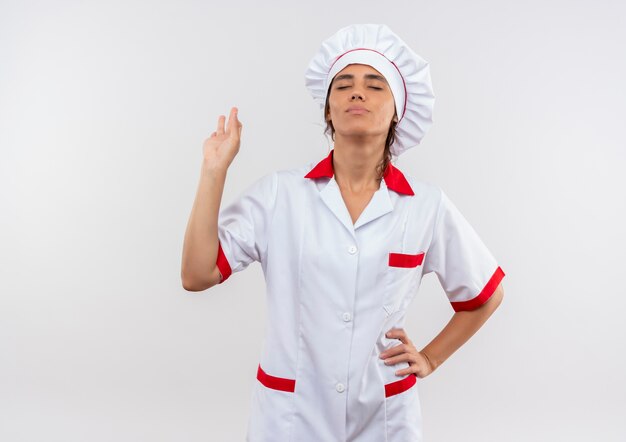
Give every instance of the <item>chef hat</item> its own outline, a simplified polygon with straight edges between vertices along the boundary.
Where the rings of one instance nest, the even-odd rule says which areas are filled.
[[[392,154],[398,156],[406,150],[419,144],[432,123],[432,115],[434,99],[428,62],[411,50],[411,48],[384,24],[354,24],[341,29],[323,42],[318,52],[311,60],[305,74],[305,84],[315,100],[324,108],[328,88],[335,75],[348,65],[356,63],[370,65],[385,77],[392,91],[398,118],[395,141],[390,148]]]

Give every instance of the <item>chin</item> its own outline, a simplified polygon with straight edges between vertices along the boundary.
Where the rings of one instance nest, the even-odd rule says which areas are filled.
[[[369,136],[378,136],[382,134],[380,132],[372,131],[371,127],[366,124],[356,125],[352,127],[347,128],[343,128],[343,130],[338,130],[335,126],[335,132],[340,135],[346,137],[355,137],[362,136],[360,137]]]

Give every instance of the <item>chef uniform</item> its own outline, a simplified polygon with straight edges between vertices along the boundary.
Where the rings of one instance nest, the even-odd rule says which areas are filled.
[[[259,179],[220,212],[218,220],[219,248],[217,262],[223,282],[255,261],[260,262],[266,279],[267,327],[252,397],[247,440],[253,442],[313,441],[328,442],[422,442],[421,412],[415,374],[396,376],[396,371],[410,366],[406,361],[388,367],[378,354],[401,343],[384,335],[392,328],[403,328],[407,309],[418,291],[422,276],[434,271],[455,311],[472,310],[487,302],[505,275],[496,260],[458,209],[438,186],[412,178],[389,163],[379,188],[354,224],[333,174],[333,149],[328,155],[301,167],[274,172]],[[307,87],[322,106],[333,76],[350,63],[370,64],[385,76],[394,94],[399,121],[396,129],[398,136],[391,149],[394,156],[419,143],[431,123],[433,98],[428,65],[385,25],[353,25],[342,29],[325,41],[304,75]]]

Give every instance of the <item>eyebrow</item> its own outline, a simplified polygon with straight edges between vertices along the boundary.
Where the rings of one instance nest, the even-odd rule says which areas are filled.
[[[386,79],[382,76],[377,74],[365,74],[365,79],[371,79],[378,80],[382,81],[386,83]],[[334,79],[337,81],[346,79],[350,79],[350,80],[354,79],[354,75],[350,74],[343,74],[338,76]]]

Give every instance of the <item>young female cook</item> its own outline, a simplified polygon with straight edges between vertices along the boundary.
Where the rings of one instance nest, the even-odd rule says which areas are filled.
[[[305,73],[306,86],[321,106],[335,145],[326,158],[298,168],[274,172],[257,180],[241,196],[219,211],[226,173],[239,149],[242,126],[233,107],[226,125],[224,116],[219,117],[216,131],[206,140],[199,187],[185,235],[181,276],[185,290],[202,291],[224,281],[254,261],[261,262],[267,285],[267,329],[253,393],[248,430],[248,441],[317,441],[410,442],[422,440],[421,413],[416,381],[429,375],[477,331],[501,303],[503,270],[470,225],[440,187],[404,175],[389,160],[419,143],[432,123],[433,96],[428,63],[414,52],[385,25],[350,25],[324,41]],[[406,312],[420,285],[422,276],[435,272],[455,312],[451,320],[430,343],[418,352],[403,330]]]

